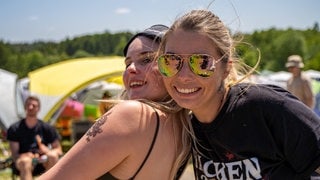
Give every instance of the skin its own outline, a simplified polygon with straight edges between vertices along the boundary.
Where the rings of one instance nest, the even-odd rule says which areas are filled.
[[[138,36],[130,45],[128,49],[127,55],[125,61],[126,69],[123,75],[123,80],[126,91],[127,89],[128,99],[137,99],[142,98],[147,99],[151,99],[155,101],[158,101],[165,97],[167,93],[163,84],[163,81],[160,74],[157,69],[156,63],[153,61],[154,55],[160,45],[147,38],[143,36]]]
[[[310,82],[305,81],[302,86],[298,89],[294,88],[295,89],[287,89],[290,91],[296,96],[305,104],[309,107],[312,108],[313,108],[314,104],[314,96],[312,91]],[[301,69],[298,67],[292,66],[294,67],[289,67],[288,70],[291,73],[293,78],[299,78],[301,75]],[[291,81],[291,79],[288,80]]]
[[[292,66],[294,67],[290,67],[289,66],[288,71],[292,73],[293,77],[297,77],[301,75],[301,69],[298,67],[296,67]]]
[[[210,123],[217,116],[218,112],[221,107],[224,94],[218,92],[220,86],[222,82],[227,76],[228,72],[222,68],[222,63],[217,63],[213,75],[207,78],[203,78],[194,74],[190,69],[184,57],[183,67],[174,77],[164,77],[164,82],[168,92],[177,103],[182,107],[192,110],[196,117],[203,123]],[[218,53],[215,47],[209,38],[201,34],[189,31],[185,31],[179,28],[168,36],[165,48],[165,53],[182,54],[192,54],[196,53],[201,54],[207,54],[213,56],[216,60],[221,57]],[[184,45],[188,43],[188,47]],[[211,107],[213,108],[206,108]]]
[[[42,175],[39,179],[95,179],[108,172],[118,179],[127,179],[132,177],[144,159],[148,151],[155,132],[156,122],[156,116],[152,107],[137,101],[125,101],[116,105],[99,119],[93,126],[68,152],[57,164],[46,173]],[[157,81],[161,77],[157,69],[156,64],[148,61],[141,63],[141,55],[147,52],[153,52],[158,46],[153,47],[153,41],[143,37],[138,37],[132,43],[129,48],[125,62],[127,67],[123,76],[125,86],[128,91],[129,98],[149,98],[153,100],[161,99],[168,94],[164,88],[153,89],[163,81]],[[176,159],[175,144],[180,138],[173,129],[173,117],[157,110],[160,116],[160,127],[156,141],[152,151],[148,159],[136,178],[139,179],[169,179],[169,175],[171,170],[170,164]]]

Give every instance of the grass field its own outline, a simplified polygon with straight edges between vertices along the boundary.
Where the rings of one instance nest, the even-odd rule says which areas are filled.
[[[3,170],[0,170],[0,179],[3,180],[11,180],[12,179],[11,176],[11,169],[9,168],[7,168]]]
[[[1,138],[0,145],[1,150],[0,153],[0,159],[1,161],[5,161],[8,157],[9,159],[10,154],[8,153],[9,147],[8,142],[4,141]],[[0,179],[3,180],[11,180],[11,169],[9,168],[5,168],[7,169],[0,170]]]

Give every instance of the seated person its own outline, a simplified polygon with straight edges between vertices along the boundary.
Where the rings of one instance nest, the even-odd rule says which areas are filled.
[[[59,136],[55,128],[37,118],[37,114],[40,109],[40,102],[38,98],[34,96],[31,96],[26,99],[25,104],[26,117],[15,123],[10,126],[7,133],[7,139],[9,142],[11,152],[15,167],[20,173],[21,179],[32,179],[32,173],[37,163],[41,163],[46,171],[53,166],[58,160],[60,155],[62,155],[62,148],[61,148]]]

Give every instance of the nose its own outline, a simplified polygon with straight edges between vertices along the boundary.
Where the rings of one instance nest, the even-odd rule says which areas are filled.
[[[129,73],[137,73],[138,68],[137,67],[135,64],[136,63],[132,63],[127,67],[126,71]]]
[[[187,59],[183,59],[182,64],[180,70],[177,75],[178,77],[178,78],[186,80],[194,78],[193,75],[193,73],[190,68],[188,63]]]
[[[36,105],[32,104],[29,104],[27,107],[27,109],[32,109],[36,108]]]

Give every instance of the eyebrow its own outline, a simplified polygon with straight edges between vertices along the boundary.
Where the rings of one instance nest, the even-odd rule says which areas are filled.
[[[157,52],[151,51],[143,51],[145,52],[141,52],[138,56],[138,58],[143,57],[147,54],[153,55]],[[126,62],[127,61],[131,59],[130,57],[126,57],[124,61]]]

